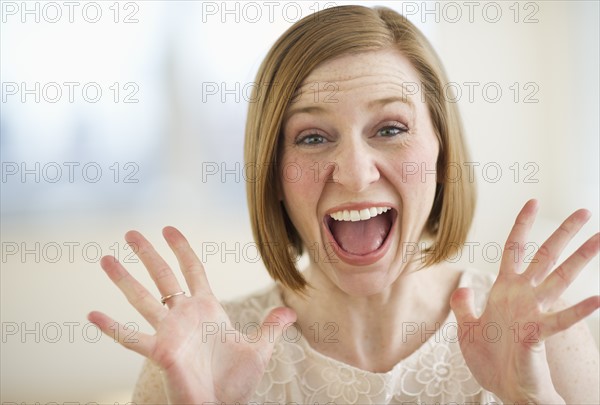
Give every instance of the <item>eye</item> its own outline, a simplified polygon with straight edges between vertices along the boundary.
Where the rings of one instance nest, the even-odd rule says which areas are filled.
[[[309,135],[302,136],[297,139],[296,144],[299,145],[314,145],[321,144],[327,142],[327,140],[324,136],[317,134],[307,134]]]
[[[384,137],[392,137],[400,135],[404,133],[408,132],[408,128],[406,126],[399,124],[392,124],[394,125],[389,125],[385,126],[378,130],[377,135]]]

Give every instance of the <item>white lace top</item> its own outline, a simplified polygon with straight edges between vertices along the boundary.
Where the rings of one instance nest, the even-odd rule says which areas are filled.
[[[293,332],[286,332],[287,338],[280,338],[277,342],[271,359],[264,376],[252,400],[253,403],[340,404],[466,404],[497,404],[501,402],[497,397],[481,388],[471,374],[463,359],[456,337],[456,320],[451,310],[444,323],[413,353],[398,363],[389,372],[377,373],[362,370],[325,356],[313,349],[301,334],[296,338]],[[271,308],[284,305],[277,285],[242,299],[223,304],[234,325],[260,324]],[[146,362],[134,391],[133,402],[137,404],[146,403],[158,404],[167,402],[157,366]],[[490,274],[469,270],[462,273],[459,286],[474,288],[477,311],[482,311],[487,295],[494,279]]]

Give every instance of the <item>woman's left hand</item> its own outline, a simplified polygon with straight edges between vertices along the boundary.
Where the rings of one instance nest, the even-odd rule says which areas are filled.
[[[475,316],[473,291],[463,287],[455,291],[450,302],[458,322],[460,345],[465,360],[472,373],[483,388],[494,393],[504,402],[521,404],[532,403],[565,403],[554,388],[546,355],[544,340],[557,333],[567,329],[587,316],[600,307],[600,296],[590,297],[569,308],[553,313],[548,311],[591,259],[599,252],[599,233],[595,234],[581,246],[567,259],[553,270],[559,256],[567,244],[591,216],[588,210],[579,210],[570,215],[553,234],[544,242],[524,272],[519,272],[525,250],[525,240],[534,221],[537,210],[537,201],[529,200],[517,217],[506,243],[498,276],[490,292],[485,310],[479,318]]]

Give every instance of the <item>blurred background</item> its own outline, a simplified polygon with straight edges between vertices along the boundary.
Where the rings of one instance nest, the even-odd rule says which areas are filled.
[[[337,4],[382,4],[402,12],[427,34],[446,66],[452,91],[463,115],[479,196],[475,225],[469,238],[472,248],[456,258],[457,264],[497,272],[499,251],[519,209],[531,196],[541,200],[541,209],[531,237],[531,254],[569,213],[584,206],[594,215],[563,257],[599,229],[599,2],[592,1],[486,2],[238,2],[164,1],[73,2],[1,1],[0,42],[2,95],[0,127],[1,189],[1,402],[86,402],[109,403],[129,401],[143,358],[120,347],[87,322],[86,313],[97,308],[142,331],[152,331],[101,271],[98,262],[101,255],[114,254],[152,291],[156,290],[122,238],[132,228],[143,232],[171,262],[174,258],[160,235],[164,225],[175,225],[185,233],[205,263],[211,285],[219,299],[231,299],[269,284],[270,280],[259,259],[249,228],[242,155],[244,123],[254,75],[263,57],[279,35],[301,17]],[[564,296],[571,303],[599,292],[598,258],[594,259]],[[598,341],[598,311],[587,320]]]

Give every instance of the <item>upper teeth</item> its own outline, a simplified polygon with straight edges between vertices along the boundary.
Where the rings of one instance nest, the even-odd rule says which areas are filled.
[[[340,221],[354,221],[367,220],[378,215],[386,212],[392,208],[389,207],[372,207],[359,210],[343,210],[328,214],[335,220]]]

